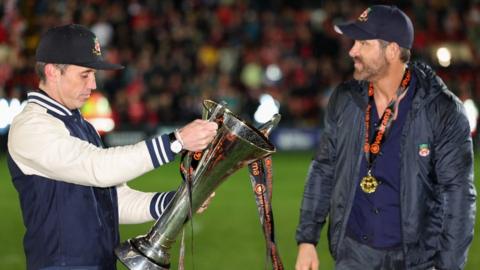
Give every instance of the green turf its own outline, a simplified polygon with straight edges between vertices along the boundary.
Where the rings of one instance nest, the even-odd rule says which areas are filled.
[[[216,195],[209,208],[204,214],[194,216],[193,259],[194,268],[192,266],[190,225],[186,227],[187,248],[186,253],[186,269],[271,269],[265,266],[265,249],[262,231],[258,218],[254,198],[246,169],[242,169],[231,177],[217,189]],[[297,223],[305,176],[312,153],[289,153],[276,153],[273,158],[274,166],[274,182],[273,205],[274,209],[277,243],[286,269],[293,269],[296,256],[296,244],[294,240],[295,228]],[[25,265],[22,244],[22,238],[24,231],[17,194],[12,185],[4,156],[0,156],[0,212],[3,218],[0,224],[0,268],[12,270],[25,269]],[[146,191],[153,191],[173,189],[180,183],[178,169],[178,163],[175,162],[130,182],[131,186]],[[144,234],[149,230],[152,224],[126,225],[121,226],[122,239]],[[480,257],[474,255],[480,253],[480,241],[475,236],[466,269],[472,270],[480,268]],[[321,269],[332,269],[332,261],[328,253],[325,234],[318,248],[320,256]],[[172,269],[177,269],[178,242],[171,249],[172,259]],[[476,174],[478,180],[480,156],[476,155]],[[476,232],[480,229],[477,219]],[[480,187],[476,180],[477,190]],[[119,269],[124,269],[119,263]]]

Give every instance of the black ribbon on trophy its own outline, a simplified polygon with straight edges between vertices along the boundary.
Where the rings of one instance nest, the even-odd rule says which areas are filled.
[[[284,268],[275,242],[274,223],[273,213],[271,204],[273,180],[272,159],[270,155],[264,158],[254,161],[248,165],[250,174],[251,181],[256,200],[257,207],[265,238],[267,250],[266,256],[271,263],[274,270],[283,270]],[[276,114],[270,121],[260,127],[258,131],[262,132],[267,138],[273,128],[275,128],[280,120],[280,115]]]
[[[192,174],[197,168],[204,152],[200,151],[201,152],[183,152],[181,159],[180,166],[180,174],[185,182],[187,189],[189,201],[189,211],[188,216],[190,220],[191,230],[191,250],[192,262],[193,260],[193,248],[194,250],[193,241],[193,220],[192,189]],[[210,118],[207,120],[217,122],[219,128],[222,124],[223,118],[222,116],[227,102],[222,102],[216,106],[214,110],[211,114],[209,118],[207,109],[204,112],[203,119]],[[179,265],[178,270],[184,270],[185,244],[184,231],[182,231],[182,235],[180,247],[179,258]]]

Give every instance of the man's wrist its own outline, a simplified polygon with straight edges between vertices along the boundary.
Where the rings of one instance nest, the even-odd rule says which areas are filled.
[[[180,130],[178,129],[177,128],[174,132],[174,134],[176,138],[180,143],[182,146],[183,149],[185,145],[183,140],[180,134]]]
[[[170,147],[170,150],[175,154],[176,154],[180,153],[183,149],[184,147],[182,142],[177,136],[176,132],[177,131],[173,132],[168,135]]]

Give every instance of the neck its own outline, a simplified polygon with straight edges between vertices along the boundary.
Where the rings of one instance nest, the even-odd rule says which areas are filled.
[[[40,83],[38,88],[47,94],[52,98],[58,101],[56,97],[52,91],[50,90],[50,86],[49,88],[45,83]]]
[[[387,103],[387,104],[392,100],[396,98],[398,88],[403,78],[406,67],[404,64],[399,64],[397,65],[391,65],[386,74],[386,75],[379,79],[372,82],[374,87],[374,96],[376,102]]]
[[[51,85],[45,82],[40,82],[39,87],[39,89],[45,92],[48,96],[66,107],[64,103],[62,101],[57,92],[53,91],[53,89]]]

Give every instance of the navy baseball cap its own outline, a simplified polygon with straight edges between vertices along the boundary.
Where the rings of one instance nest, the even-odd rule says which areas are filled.
[[[396,42],[401,47],[411,49],[414,37],[414,32],[413,25],[409,17],[402,11],[395,6],[379,5],[375,5],[368,8],[354,21],[342,24],[338,24],[334,26],[336,32],[343,34],[355,40],[362,40],[379,39],[391,42]]]
[[[100,45],[94,33],[84,26],[76,24],[70,24],[68,25],[60,26],[49,29],[41,38],[38,46],[36,50],[36,60],[42,62],[60,64],[69,64],[91,68],[101,70],[112,70],[125,68],[121,65],[113,64],[105,61],[102,56]]]

